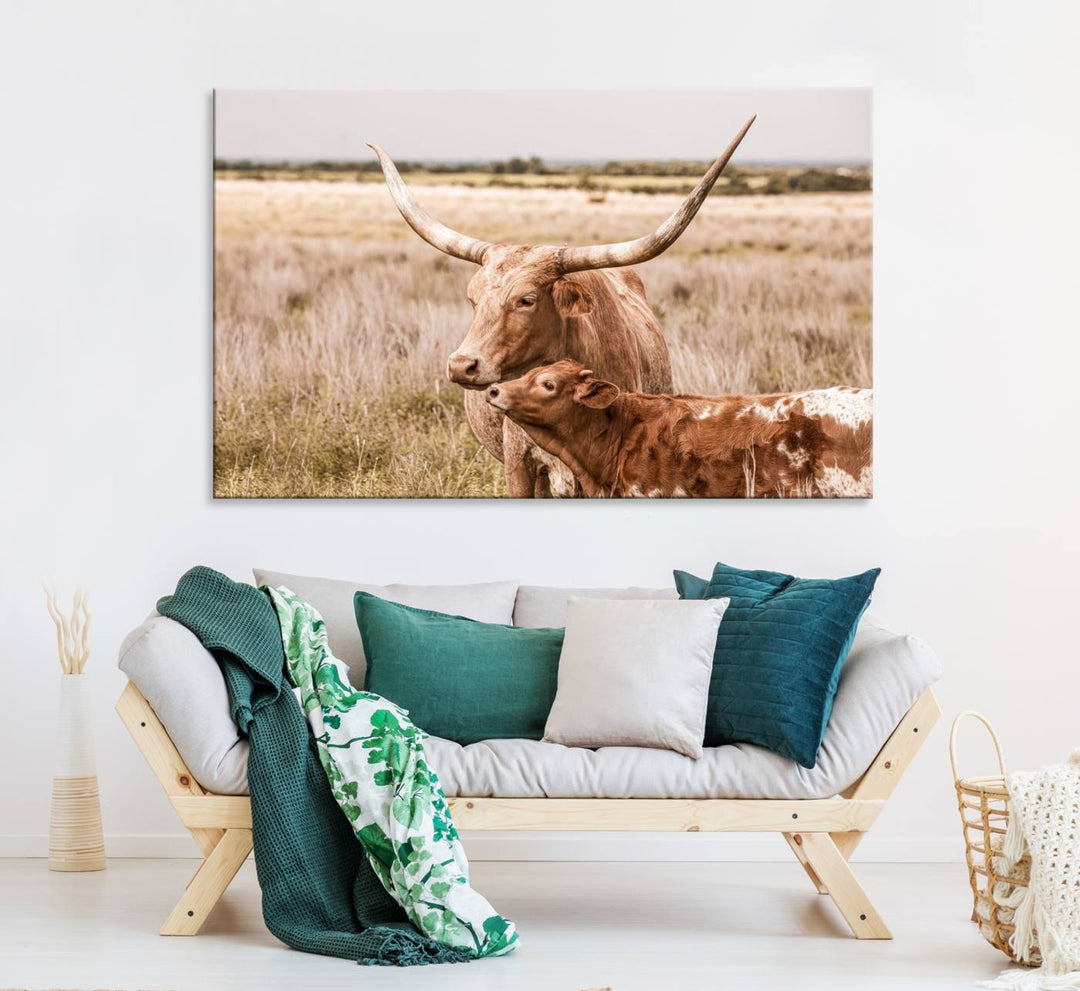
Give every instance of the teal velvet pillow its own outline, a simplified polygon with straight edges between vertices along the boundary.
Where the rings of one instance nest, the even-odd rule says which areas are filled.
[[[804,579],[769,571],[745,571],[717,563],[709,581],[677,570],[673,575],[681,598],[731,598],[719,630],[710,686],[705,735],[705,747],[743,741],[761,745],[808,768],[814,767],[831,710],[842,666],[847,657],[861,617],[866,608],[880,569],[838,580]]]
[[[563,629],[525,628],[486,623],[394,603],[358,590],[354,597],[354,609],[367,663],[365,688],[408,710],[414,723],[430,734],[465,744],[500,738],[541,739],[557,687],[558,664],[564,633]]]
[[[676,569],[673,574],[677,591],[681,599],[703,599],[709,583],[708,579],[698,577]]]

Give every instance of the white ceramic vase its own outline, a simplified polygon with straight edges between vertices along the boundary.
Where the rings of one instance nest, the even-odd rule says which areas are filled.
[[[101,814],[93,742],[90,695],[86,675],[65,674],[61,676],[56,767],[53,782],[49,850],[49,869],[55,871],[96,871],[106,867]]]

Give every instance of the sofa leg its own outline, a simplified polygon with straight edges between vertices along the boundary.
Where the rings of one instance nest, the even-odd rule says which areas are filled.
[[[829,894],[828,889],[811,866],[803,849],[803,835],[784,832],[782,834],[819,894]]]
[[[251,829],[228,828],[193,876],[184,894],[173,909],[160,931],[162,935],[196,935],[210,913],[252,849],[252,833]]]
[[[850,866],[828,833],[804,833],[795,835],[802,840],[801,847],[807,858],[809,866],[825,885],[833,901],[856,937],[860,939],[891,939],[892,935],[863,890],[853,873]]]
[[[842,855],[846,860],[850,860],[852,855],[866,834],[863,832],[843,832],[841,833],[831,833],[830,835]]]

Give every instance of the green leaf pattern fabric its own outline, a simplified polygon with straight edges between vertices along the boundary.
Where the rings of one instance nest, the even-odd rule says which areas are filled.
[[[284,587],[263,587],[273,602],[281,628],[287,671],[309,723],[335,800],[348,818],[366,856],[383,885],[421,933],[448,946],[462,949],[476,957],[496,956],[512,950],[518,939],[514,924],[496,913],[488,902],[470,886],[467,859],[437,777],[426,762],[422,731],[412,723],[407,712],[377,695],[352,688],[346,665],[332,654],[322,617],[310,604]]]

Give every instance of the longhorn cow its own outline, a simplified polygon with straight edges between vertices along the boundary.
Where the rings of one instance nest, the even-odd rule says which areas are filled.
[[[504,464],[508,495],[516,498],[579,493],[580,487],[565,466],[533,443],[521,428],[485,401],[484,390],[493,384],[518,377],[530,369],[562,359],[581,361],[624,390],[660,394],[673,390],[668,348],[648,303],[642,281],[628,266],[651,260],[671,246],[686,229],[755,119],[750,118],[676,211],[654,231],[633,241],[580,247],[491,243],[458,233],[429,215],[416,203],[387,152],[374,144],[390,193],[403,218],[420,237],[443,252],[481,266],[468,284],[468,297],[474,312],[468,334],[448,359],[447,377],[466,389],[465,402],[469,424],[482,446]]]

